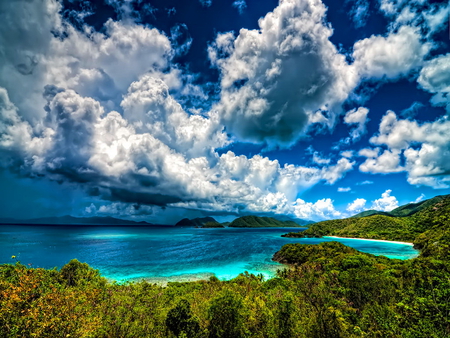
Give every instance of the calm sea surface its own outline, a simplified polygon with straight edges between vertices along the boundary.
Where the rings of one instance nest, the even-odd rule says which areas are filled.
[[[104,277],[120,281],[147,278],[155,281],[162,280],[191,280],[215,275],[221,279],[230,279],[245,271],[256,274],[261,273],[267,277],[273,276],[280,264],[271,261],[273,254],[285,244],[290,243],[316,244],[325,241],[336,240],[361,251],[393,258],[406,259],[416,257],[418,252],[408,245],[364,240],[340,239],[317,239],[313,238],[301,239],[283,238],[279,235],[299,229],[289,228],[273,228],[239,229],[231,228],[211,229],[161,227],[144,228],[140,227],[117,227],[31,226],[0,225],[0,263],[14,263],[10,256],[15,255],[22,264],[45,268],[60,267],[75,257],[99,270]]]

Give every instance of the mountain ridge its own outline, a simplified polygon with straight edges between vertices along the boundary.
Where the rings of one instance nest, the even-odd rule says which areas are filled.
[[[291,220],[281,221],[275,218],[271,217],[262,217],[251,215],[249,216],[243,216],[236,219],[228,225],[229,227],[242,228],[265,227],[300,227],[302,226]]]
[[[316,223],[303,232],[293,232],[282,236],[286,237],[314,237],[333,236],[388,240],[407,241],[416,243],[422,234],[439,225],[439,232],[444,233],[443,227],[450,226],[450,195],[442,195],[417,203],[412,203],[401,206],[386,214],[371,214],[363,216],[324,221]]]

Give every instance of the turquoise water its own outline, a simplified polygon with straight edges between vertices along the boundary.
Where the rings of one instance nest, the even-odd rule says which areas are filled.
[[[320,239],[313,238],[297,239],[280,237],[280,235],[295,230],[291,228],[273,228],[239,229],[231,228],[211,229],[161,227],[148,228],[136,227],[86,227],[66,226],[62,227],[42,226],[23,226],[1,225],[0,230],[0,263],[12,263],[11,255],[15,255],[22,264],[30,264],[34,267],[52,268],[62,266],[74,258],[87,263],[100,271],[103,276],[118,281],[141,279],[162,280],[192,280],[215,275],[221,279],[230,279],[245,271],[256,274],[261,273],[269,279],[281,265],[271,260],[273,254],[285,244],[290,243],[316,244],[325,241],[336,240],[361,251],[392,258],[407,259],[417,256],[418,252],[409,245],[365,240],[324,238]]]

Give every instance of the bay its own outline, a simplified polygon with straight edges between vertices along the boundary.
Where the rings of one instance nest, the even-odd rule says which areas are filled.
[[[29,266],[46,268],[61,267],[74,258],[86,263],[99,270],[102,276],[112,280],[121,281],[145,279],[156,282],[204,279],[214,275],[223,280],[232,278],[245,271],[256,274],[263,274],[265,278],[273,277],[281,265],[271,260],[273,254],[285,244],[292,243],[315,244],[325,241],[337,241],[361,251],[399,259],[409,259],[417,256],[418,252],[409,244],[363,240],[331,238],[284,238],[280,235],[293,231],[299,231],[299,228],[228,228],[210,229],[167,227],[88,227],[66,226],[32,226],[0,225],[0,263],[14,263],[10,256],[16,256],[21,263]]]

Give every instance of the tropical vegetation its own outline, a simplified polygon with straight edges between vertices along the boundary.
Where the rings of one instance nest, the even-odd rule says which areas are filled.
[[[318,245],[286,244],[274,255],[274,260],[287,264],[288,268],[278,271],[277,277],[265,281],[263,277],[245,273],[229,281],[221,281],[212,276],[208,281],[168,283],[165,287],[143,281],[123,284],[108,281],[96,270],[74,259],[60,269],[48,270],[24,266],[20,263],[0,265],[0,337],[204,337],[205,338],[233,337],[303,338],[340,338],[341,337],[441,338],[450,336],[450,198],[447,197],[418,211],[397,223],[384,223],[385,231],[380,237],[410,240],[421,250],[419,257],[404,261],[366,254],[336,242],[326,242]],[[383,222],[400,220],[385,215],[373,215],[377,221],[365,220],[360,234],[377,233],[383,229]],[[327,227],[327,231],[357,231],[350,221]],[[352,221],[361,222],[358,217]]]
[[[227,226],[230,227],[238,227],[242,228],[243,227],[247,228],[256,227],[300,227],[299,224],[292,220],[279,220],[275,218],[269,217],[262,217],[251,215],[247,216],[243,216],[236,219]]]

